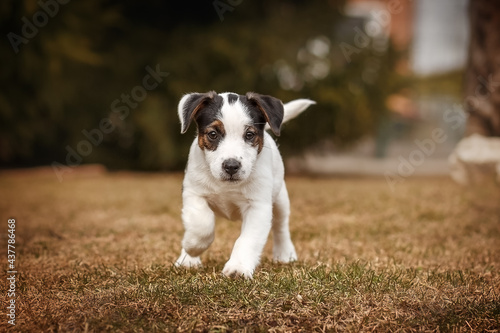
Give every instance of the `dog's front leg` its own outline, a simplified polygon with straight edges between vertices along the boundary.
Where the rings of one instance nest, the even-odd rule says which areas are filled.
[[[199,257],[212,243],[214,239],[215,217],[206,200],[206,199],[195,194],[185,192],[183,195],[183,203],[182,216],[185,232],[182,243],[182,251],[180,256],[176,262],[176,266],[193,267],[201,266],[201,261]]]
[[[241,234],[235,244],[230,258],[224,268],[222,273],[227,276],[241,275],[247,278],[251,279],[254,271],[256,267],[259,263],[262,252],[265,245],[271,228],[272,212],[272,206],[268,203],[257,203],[250,206],[250,208],[243,213],[243,218]]]

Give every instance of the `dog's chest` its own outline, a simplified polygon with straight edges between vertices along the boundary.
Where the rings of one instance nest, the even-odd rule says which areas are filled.
[[[228,192],[223,194],[215,194],[207,196],[207,201],[210,207],[214,212],[215,214],[226,218],[230,220],[236,220],[241,219],[242,215],[242,211],[246,210],[246,207],[248,207],[249,203],[247,199],[239,193]]]

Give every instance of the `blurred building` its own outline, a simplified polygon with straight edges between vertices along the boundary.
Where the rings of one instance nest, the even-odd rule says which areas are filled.
[[[320,165],[325,170],[314,170],[318,172],[335,173],[365,173],[382,174],[389,171],[396,175],[403,160],[408,161],[415,153],[424,158],[414,168],[416,173],[434,174],[432,173],[446,174],[448,170],[447,158],[464,133],[465,120],[461,90],[461,71],[466,64],[469,33],[469,23],[467,15],[468,0],[347,0],[343,13],[350,18],[351,24],[341,32],[346,40],[356,40],[352,33],[354,26],[371,38],[371,47],[375,56],[379,52],[385,52],[391,43],[394,50],[400,52],[395,71],[412,79],[418,87],[413,87],[396,92],[387,98],[386,106],[392,116],[382,121],[376,137],[363,140],[350,152],[338,153],[323,160],[308,161],[309,169],[318,169]],[[434,142],[432,151],[428,154],[421,149],[421,142],[429,143],[436,131],[443,134],[443,142]],[[382,160],[369,160],[373,156],[386,158]]]
[[[345,15],[357,18],[362,18],[365,23],[364,31],[368,33],[374,29],[369,26],[377,23],[384,27],[383,31],[391,40],[395,49],[399,51],[407,51],[408,59],[407,67],[413,73],[420,75],[431,75],[461,69],[465,65],[467,54],[468,32],[468,22],[466,11],[468,0],[370,0],[348,0],[345,9]],[[406,69],[403,61],[401,70]]]
[[[414,34],[415,10],[414,1],[404,0],[395,1],[393,0],[348,0],[345,7],[345,15],[361,21],[364,26],[364,31],[372,38],[378,38],[385,37],[392,42],[393,48],[397,51],[406,53],[407,57],[401,57],[397,69],[400,73],[407,73],[409,69],[408,52],[411,48]],[[382,28],[379,34],[374,34],[377,27]]]
[[[414,73],[420,75],[429,75],[457,70],[464,68],[467,57],[467,49],[469,34],[469,27],[467,15],[467,6],[468,0],[419,0],[415,2],[414,31],[413,41],[411,45],[411,68]]]

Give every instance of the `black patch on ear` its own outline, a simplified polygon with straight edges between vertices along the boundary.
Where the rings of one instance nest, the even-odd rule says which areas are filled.
[[[233,93],[227,95],[229,104],[234,104],[238,99],[239,98],[238,95],[234,94],[231,94]]]
[[[250,110],[257,108],[263,116],[265,121],[269,124],[271,129],[275,135],[280,136],[280,128],[283,120],[284,114],[284,110],[282,102],[278,99],[274,97],[266,95],[262,95],[252,92],[248,92],[245,97],[242,97],[242,102],[248,106]]]
[[[185,133],[189,127],[190,124],[193,119],[197,121],[198,127],[200,126],[199,120],[207,119],[204,123],[210,123],[215,117],[215,113],[220,112],[223,102],[223,98],[214,91],[208,92],[203,94],[197,93],[192,94],[185,102],[183,108],[183,128],[181,129],[181,133]],[[208,122],[208,118],[210,121]]]
[[[211,102],[206,104],[203,108],[199,110],[195,116],[195,120],[198,128],[198,132],[203,132],[205,128],[214,122],[219,117],[221,113],[221,109],[224,102],[223,97],[218,94]]]

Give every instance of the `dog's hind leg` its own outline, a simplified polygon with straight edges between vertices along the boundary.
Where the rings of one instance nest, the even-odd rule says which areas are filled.
[[[290,236],[289,225],[290,203],[285,183],[283,186],[274,204],[273,209],[272,232],[273,230],[273,259],[278,262],[286,263],[297,260],[296,252]]]

